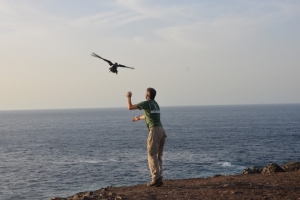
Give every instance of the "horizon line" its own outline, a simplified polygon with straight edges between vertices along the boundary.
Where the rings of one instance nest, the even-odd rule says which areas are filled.
[[[125,106],[110,106],[108,107],[85,107],[61,108],[43,108],[29,109],[31,108],[25,109],[5,109],[1,110],[0,108],[0,112],[14,111],[34,111],[53,110],[76,110],[101,109],[119,109],[123,108],[127,110],[127,107]],[[160,105],[160,107],[197,107],[216,106],[254,106],[273,105],[296,105],[300,104],[300,103],[258,103],[246,104],[240,103],[242,104],[210,104],[186,105],[170,105],[172,106],[165,105]]]

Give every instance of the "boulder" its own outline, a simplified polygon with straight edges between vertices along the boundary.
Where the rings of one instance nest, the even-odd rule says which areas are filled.
[[[262,168],[254,167],[251,169],[252,168],[247,168],[243,170],[242,174],[257,174],[261,173],[263,169]]]
[[[213,178],[223,176],[220,174],[215,174],[214,176],[213,174]]]
[[[285,170],[283,169],[278,165],[274,163],[270,163],[272,164],[269,164],[265,167],[263,169],[261,173],[265,174],[268,173],[283,172],[285,172]]]
[[[281,168],[285,170],[286,171],[299,171],[300,169],[300,162],[290,162],[288,163],[287,163],[281,166]]]

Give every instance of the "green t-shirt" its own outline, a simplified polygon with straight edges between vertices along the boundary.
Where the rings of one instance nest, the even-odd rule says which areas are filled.
[[[137,104],[138,109],[140,110],[144,110],[145,120],[147,126],[149,130],[153,127],[162,126],[160,119],[160,108],[156,101],[154,100],[146,100],[148,101],[144,101]]]

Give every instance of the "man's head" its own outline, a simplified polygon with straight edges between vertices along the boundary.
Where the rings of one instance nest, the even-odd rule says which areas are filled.
[[[146,97],[147,100],[152,99],[150,100],[154,100],[156,95],[156,90],[153,88],[147,88]]]

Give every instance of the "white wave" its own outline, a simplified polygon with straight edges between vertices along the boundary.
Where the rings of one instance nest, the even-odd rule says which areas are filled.
[[[232,164],[229,162],[218,162],[215,164],[220,165],[222,165],[222,167],[232,167]]]
[[[229,162],[225,162],[221,165],[224,167],[231,167],[233,165]]]
[[[233,167],[239,169],[245,169],[246,167],[245,166],[235,165],[234,165],[229,162],[218,162],[215,164],[221,165],[223,167]]]

